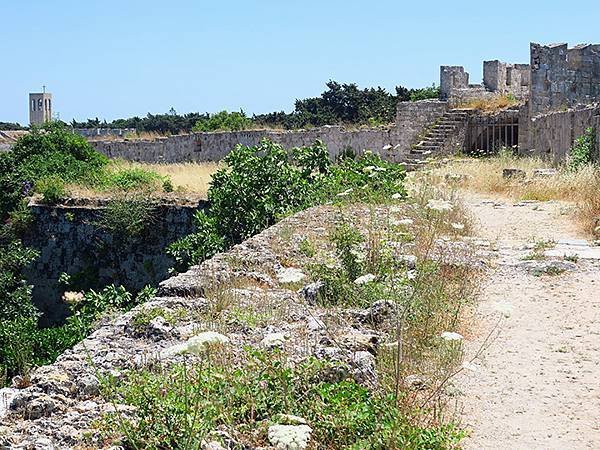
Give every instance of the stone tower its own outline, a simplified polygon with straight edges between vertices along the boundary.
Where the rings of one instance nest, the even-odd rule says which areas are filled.
[[[32,125],[39,125],[52,120],[52,94],[47,93],[44,88],[44,92],[40,93],[29,93],[29,101],[30,123]]]

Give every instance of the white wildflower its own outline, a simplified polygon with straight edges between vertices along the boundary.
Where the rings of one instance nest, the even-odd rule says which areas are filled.
[[[440,337],[445,340],[450,341],[459,341],[463,340],[463,336],[460,334],[456,332],[450,332],[446,331],[441,334]]]
[[[71,304],[76,304],[83,300],[84,296],[85,295],[81,292],[76,292],[68,291],[63,293],[63,300],[68,303]]]
[[[408,280],[412,280],[416,279],[417,275],[417,274],[416,270],[410,270],[406,272],[406,277]]]
[[[357,261],[361,262],[365,260],[367,255],[366,254],[364,251],[361,251],[357,249],[351,249],[350,252],[357,260]]]
[[[438,199],[440,200],[432,199],[426,204],[427,208],[440,212],[444,212],[452,210],[453,206],[449,201]]]
[[[206,331],[208,332],[203,332],[189,339],[185,344],[183,352],[194,353],[192,354],[200,355],[204,353],[210,346],[215,345],[223,345],[229,343],[230,341],[228,337],[222,334],[212,331]]]
[[[390,197],[395,200],[402,199],[403,197],[404,196],[400,193],[395,193]]]
[[[354,280],[354,284],[361,285],[369,283],[375,280],[376,276],[372,274],[367,274],[357,278]]]
[[[347,196],[353,191],[353,188],[350,188],[346,190],[337,194],[338,197],[342,197]]]
[[[281,283],[295,283],[301,281],[307,277],[300,269],[294,268],[283,268],[277,272],[277,280]]]
[[[260,343],[262,347],[269,349],[284,348],[285,344],[286,338],[285,334],[279,332],[277,333],[272,333],[268,334],[264,337]]]
[[[465,225],[461,223],[451,223],[451,227],[456,230],[459,231],[464,229],[465,227]]]
[[[377,171],[381,171],[379,172],[386,171],[386,169],[387,168],[378,166],[373,170]]]
[[[270,442],[276,449],[283,450],[303,450],[307,447],[312,431],[311,427],[307,425],[279,425],[273,425],[268,428],[268,437]]]
[[[362,169],[364,173],[369,173],[376,169],[376,166],[370,165],[371,166],[367,166]]]
[[[388,145],[390,144],[383,146],[382,149],[383,151],[387,151],[393,148],[392,145]]]
[[[398,219],[393,219],[389,222],[393,225],[396,226],[410,226],[414,224],[414,222],[412,219],[408,218],[403,218],[405,219],[396,220]]]

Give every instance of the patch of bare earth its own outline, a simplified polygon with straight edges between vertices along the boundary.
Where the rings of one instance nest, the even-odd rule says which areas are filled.
[[[458,376],[456,382],[462,395],[462,423],[472,433],[463,446],[468,449],[575,449],[600,448],[600,249],[582,241],[572,220],[568,214],[569,205],[558,202],[516,203],[510,200],[491,199],[467,193],[464,200],[480,223],[478,232],[481,238],[489,240],[497,249],[495,264],[484,287],[476,313],[477,331],[466,343],[467,360],[476,354],[487,340],[487,345],[479,358]],[[553,262],[567,266],[568,270],[553,274],[537,274],[530,269],[538,264],[542,269]],[[532,252],[532,243],[552,240],[556,243],[542,250],[540,259],[524,261]]]

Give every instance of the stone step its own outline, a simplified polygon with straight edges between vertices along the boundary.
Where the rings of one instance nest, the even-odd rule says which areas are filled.
[[[434,153],[440,150],[442,148],[439,146],[417,146],[411,149],[411,153],[419,153],[430,152]]]
[[[408,158],[412,160],[419,159],[424,159],[429,158],[436,154],[436,152],[430,150],[422,151],[424,150],[415,149],[411,149],[411,151],[405,156]]]

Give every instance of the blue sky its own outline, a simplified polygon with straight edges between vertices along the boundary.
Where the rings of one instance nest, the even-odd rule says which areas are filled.
[[[108,0],[98,1],[64,0],[0,0],[0,121],[28,122],[27,94],[46,84],[54,96],[54,109],[63,120],[95,118],[108,119],[166,112],[173,106],[178,112],[233,110],[244,109],[248,114],[293,109],[293,99],[319,95],[328,79],[357,83],[362,87],[381,85],[393,91],[394,86],[421,87],[438,81],[440,64],[464,65],[475,83],[481,81],[481,60],[498,59],[510,62],[529,62],[529,42],[600,42],[600,1],[506,0],[502,2],[456,1],[298,1]]]

